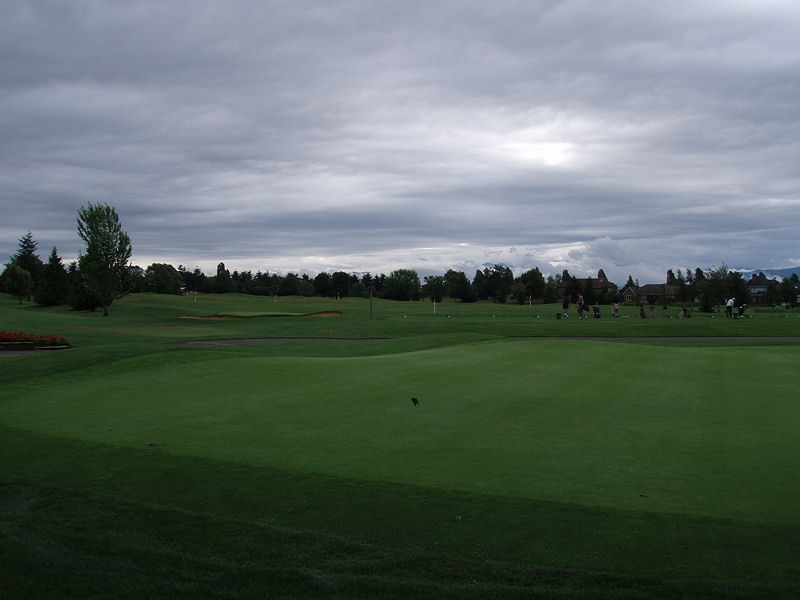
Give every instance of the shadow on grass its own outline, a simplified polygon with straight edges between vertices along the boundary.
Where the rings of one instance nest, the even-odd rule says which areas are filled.
[[[800,579],[800,527],[614,510],[337,478],[170,455],[167,447],[147,444],[139,448],[119,448],[37,435],[0,425],[0,597],[227,597],[316,598],[352,597],[417,598],[521,598],[540,597],[649,598],[653,597],[716,598],[789,598],[797,593]]]

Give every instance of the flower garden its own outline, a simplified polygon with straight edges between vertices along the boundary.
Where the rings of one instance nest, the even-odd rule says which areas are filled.
[[[21,332],[9,332],[4,330],[0,332],[0,350],[11,350],[66,347],[70,346],[69,341],[62,336],[58,336],[50,334],[36,334]]]

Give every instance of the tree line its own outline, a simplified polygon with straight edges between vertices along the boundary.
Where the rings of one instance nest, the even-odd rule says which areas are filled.
[[[54,246],[45,264],[37,254],[38,243],[29,230],[20,240],[17,253],[13,256],[0,277],[0,289],[19,298],[20,304],[26,298],[44,306],[68,304],[75,310],[94,310],[102,307],[104,316],[108,316],[109,308],[113,301],[126,291],[132,247],[129,235],[123,230],[116,210],[106,204],[89,204],[78,211],[77,223],[78,235],[86,244],[85,250],[79,254],[78,260],[66,267]]]
[[[679,269],[676,273],[668,269],[666,285],[676,287],[675,299],[682,304],[698,301],[700,310],[704,312],[711,312],[717,304],[722,304],[728,298],[735,298],[738,305],[751,304],[752,298],[751,286],[741,273],[727,269],[725,264],[705,271],[698,268],[693,272],[688,269],[683,274]],[[761,272],[757,276],[763,284],[764,292],[757,298],[762,305],[776,306],[782,304],[791,307],[796,305],[800,282],[797,272],[779,282],[775,279],[769,280]]]
[[[132,248],[129,236],[122,228],[115,209],[105,204],[90,204],[78,210],[78,234],[87,246],[77,260],[65,267],[54,246],[45,263],[37,255],[38,244],[30,231],[20,238],[18,250],[10,259],[0,278],[0,291],[47,306],[66,304],[76,310],[94,310],[101,307],[106,316],[113,300],[127,293],[146,292],[165,294],[200,293],[236,293],[271,296],[374,297],[405,301],[428,299],[439,302],[447,298],[462,302],[488,300],[500,303],[554,303],[568,296],[574,300],[581,296],[586,304],[609,304],[622,290],[633,289],[635,302],[641,302],[639,283],[630,276],[622,287],[610,282],[601,268],[593,279],[573,277],[567,270],[545,277],[537,266],[516,277],[507,265],[495,264],[477,270],[471,279],[462,271],[450,269],[442,275],[428,275],[421,280],[416,270],[398,269],[388,274],[324,272],[315,275],[290,273],[281,275],[275,273],[229,270],[220,262],[214,275],[207,275],[197,268],[191,271],[182,265],[155,263],[145,268],[129,264]],[[665,304],[669,299],[684,305],[697,305],[701,311],[711,311],[733,296],[740,305],[751,303],[750,286],[740,273],[723,266],[707,269],[668,270],[662,292],[657,294]],[[798,276],[794,274],[780,282],[768,279],[761,301],[766,304],[794,306],[797,300]]]

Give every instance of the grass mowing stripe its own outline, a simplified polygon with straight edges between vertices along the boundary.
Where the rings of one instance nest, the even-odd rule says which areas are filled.
[[[77,492],[17,485],[0,488],[0,503],[16,500],[16,493],[47,505],[47,510],[19,515],[6,526],[0,549],[5,571],[0,590],[12,597],[28,591],[39,597],[248,597],[293,598],[372,594],[390,598],[528,598],[538,590],[565,594],[585,586],[613,589],[617,597],[645,597],[622,592],[628,588],[647,587],[636,580],[585,573],[551,572],[521,567],[445,558],[413,549],[384,548],[306,532],[294,532],[256,524],[86,496]],[[48,570],[48,580],[35,588],[27,588],[24,576],[31,568]],[[142,531],[156,531],[155,535],[141,536]]]
[[[16,508],[4,522],[4,542],[0,542],[0,557],[8,550],[4,564],[6,571],[0,590],[15,596],[25,589],[24,574],[32,568],[47,569],[49,576],[45,586],[36,587],[36,596],[70,597],[107,596],[122,597],[318,597],[373,594],[391,598],[528,598],[539,592],[568,598],[586,587],[613,592],[615,598],[644,598],[648,588],[665,589],[659,579],[615,576],[583,570],[565,571],[532,568],[518,563],[486,562],[435,554],[422,547],[394,548],[304,531],[293,531],[235,519],[89,495],[75,490],[16,483],[0,487],[0,506],[24,503],[25,511]]]

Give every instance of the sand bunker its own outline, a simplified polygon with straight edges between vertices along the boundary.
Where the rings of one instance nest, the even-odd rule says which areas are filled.
[[[215,315],[184,315],[177,318],[181,319],[198,320],[232,320],[244,318],[269,317],[283,317],[300,316],[323,317],[338,317],[343,314],[339,311],[324,311],[307,314],[287,313],[270,313],[247,315],[227,315],[223,314]]]

